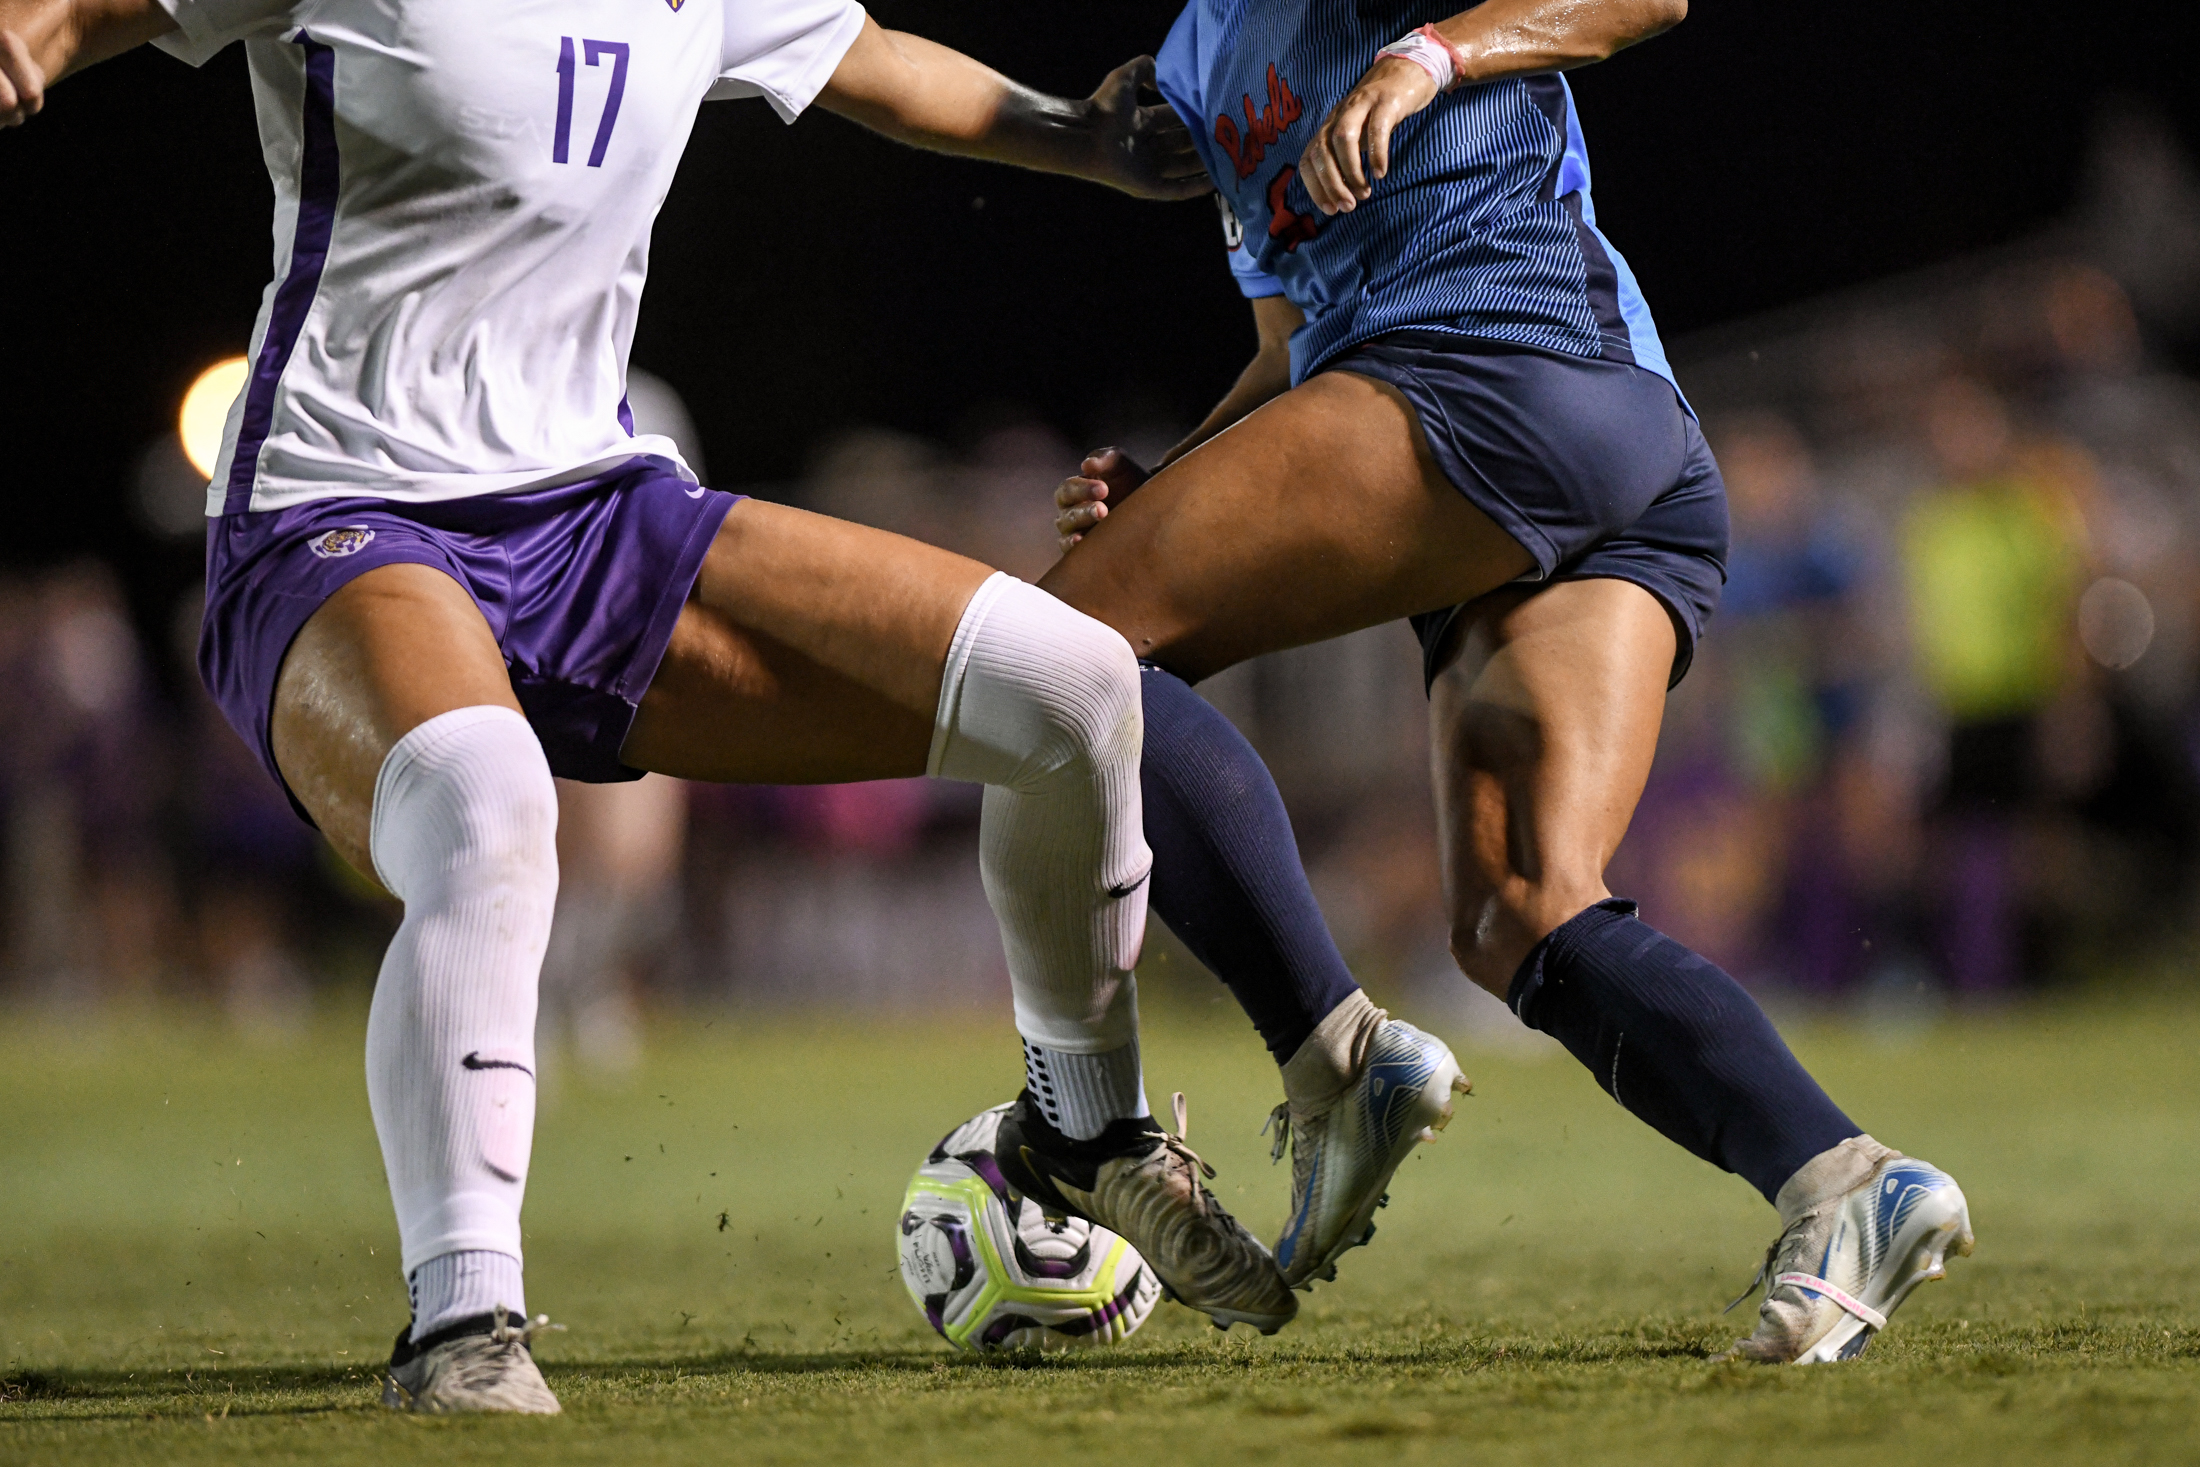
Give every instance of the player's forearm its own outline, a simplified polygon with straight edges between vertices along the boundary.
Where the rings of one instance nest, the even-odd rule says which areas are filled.
[[[38,66],[48,84],[175,29],[174,21],[151,0],[0,0],[0,33],[10,33],[21,41],[31,60]]]
[[[915,147],[1082,177],[1099,175],[1100,136],[1091,102],[1050,97],[1023,86],[966,56],[916,36],[884,30],[871,21],[819,99],[825,107],[880,133]]]
[[[1678,25],[1687,16],[1687,0],[1486,0],[1475,8],[1437,24],[1436,30],[1455,48],[1464,82],[1476,83],[1569,69],[1605,60],[1616,52]]]
[[[1259,343],[1255,356],[1242,372],[1231,389],[1194,431],[1169,451],[1157,467],[1174,462],[1291,388],[1290,338],[1305,321],[1302,311],[1281,294],[1253,299],[1251,306]]]

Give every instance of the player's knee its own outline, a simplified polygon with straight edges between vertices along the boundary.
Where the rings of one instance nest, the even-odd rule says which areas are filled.
[[[1140,676],[1135,656],[1123,637],[1104,624],[1032,588],[1017,588],[1033,597],[1032,612],[1045,620],[1053,666],[1045,669],[1034,690],[1046,728],[1020,774],[1026,786],[1065,778],[1088,779],[1106,772],[1136,767],[1140,756],[1143,730]]]
[[[557,800],[554,782],[538,739],[523,717],[507,708],[484,706],[456,710],[427,721],[400,739],[384,762],[377,781],[372,814],[371,853],[377,873],[392,892],[405,902],[432,901],[450,887],[503,890],[508,921],[526,925],[546,924],[557,886]]]

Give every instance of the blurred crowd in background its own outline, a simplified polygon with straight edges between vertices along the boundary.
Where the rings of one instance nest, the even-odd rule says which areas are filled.
[[[1780,1002],[1906,1011],[1985,1002],[2174,948],[2200,929],[2200,386],[2164,347],[2200,336],[2200,189],[2168,139],[2133,122],[2110,130],[2087,205],[2068,226],[2003,252],[1669,345],[1727,476],[1734,540],[1724,604],[1671,706],[1653,775],[1609,883],[1663,927]],[[10,1002],[68,1009],[150,996],[203,999],[255,1034],[295,1032],[329,993],[365,990],[395,906],[329,854],[197,688],[197,602],[180,604],[166,639],[144,636],[110,570],[84,563],[0,581],[0,987]],[[913,780],[814,788],[688,786],[655,776],[630,785],[562,787],[563,890],[544,982],[545,1037],[588,1063],[614,1069],[633,1061],[646,1005],[821,1004],[850,1013],[999,1004],[1006,973],[975,871],[976,788]],[[1469,996],[1445,952],[1417,648],[1402,624],[1261,660],[1203,686],[1269,759],[1338,941],[1377,995],[1497,1037],[1510,1018]],[[820,447],[801,483],[738,487],[945,545],[1030,579],[1055,558],[1048,495],[1086,446],[1003,412],[950,445],[880,430],[853,430]],[[140,491],[149,527],[188,536],[202,481],[163,443],[149,449]],[[1144,972],[1147,1004],[1220,1003],[1220,991],[1157,931]],[[638,375],[634,407],[647,426],[691,438],[672,390]],[[1179,420],[1124,424],[1121,446],[1149,462],[1206,404],[1182,403]]]

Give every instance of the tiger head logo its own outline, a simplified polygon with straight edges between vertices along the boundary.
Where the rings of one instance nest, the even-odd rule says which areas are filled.
[[[367,546],[375,538],[375,531],[362,525],[329,530],[308,540],[308,547],[316,557],[326,559],[350,556]]]

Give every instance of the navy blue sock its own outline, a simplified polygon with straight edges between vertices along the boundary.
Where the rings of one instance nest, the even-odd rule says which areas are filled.
[[[1141,665],[1145,738],[1142,771],[1145,834],[1154,857],[1150,905],[1180,940],[1230,988],[1279,1063],[1289,1059],[1325,1016],[1358,989],[1313,898],[1282,800],[1265,765],[1234,725],[1177,677],[1158,667]]]
[[[1770,1200],[1803,1163],[1861,1132],[1798,1062],[1755,1001],[1719,967],[1637,919],[1635,903],[1615,899],[1597,903],[1558,927],[1532,950],[1511,984],[1507,1001],[1525,1023],[1558,1039],[1626,1109],[1692,1154],[1745,1178]]]

